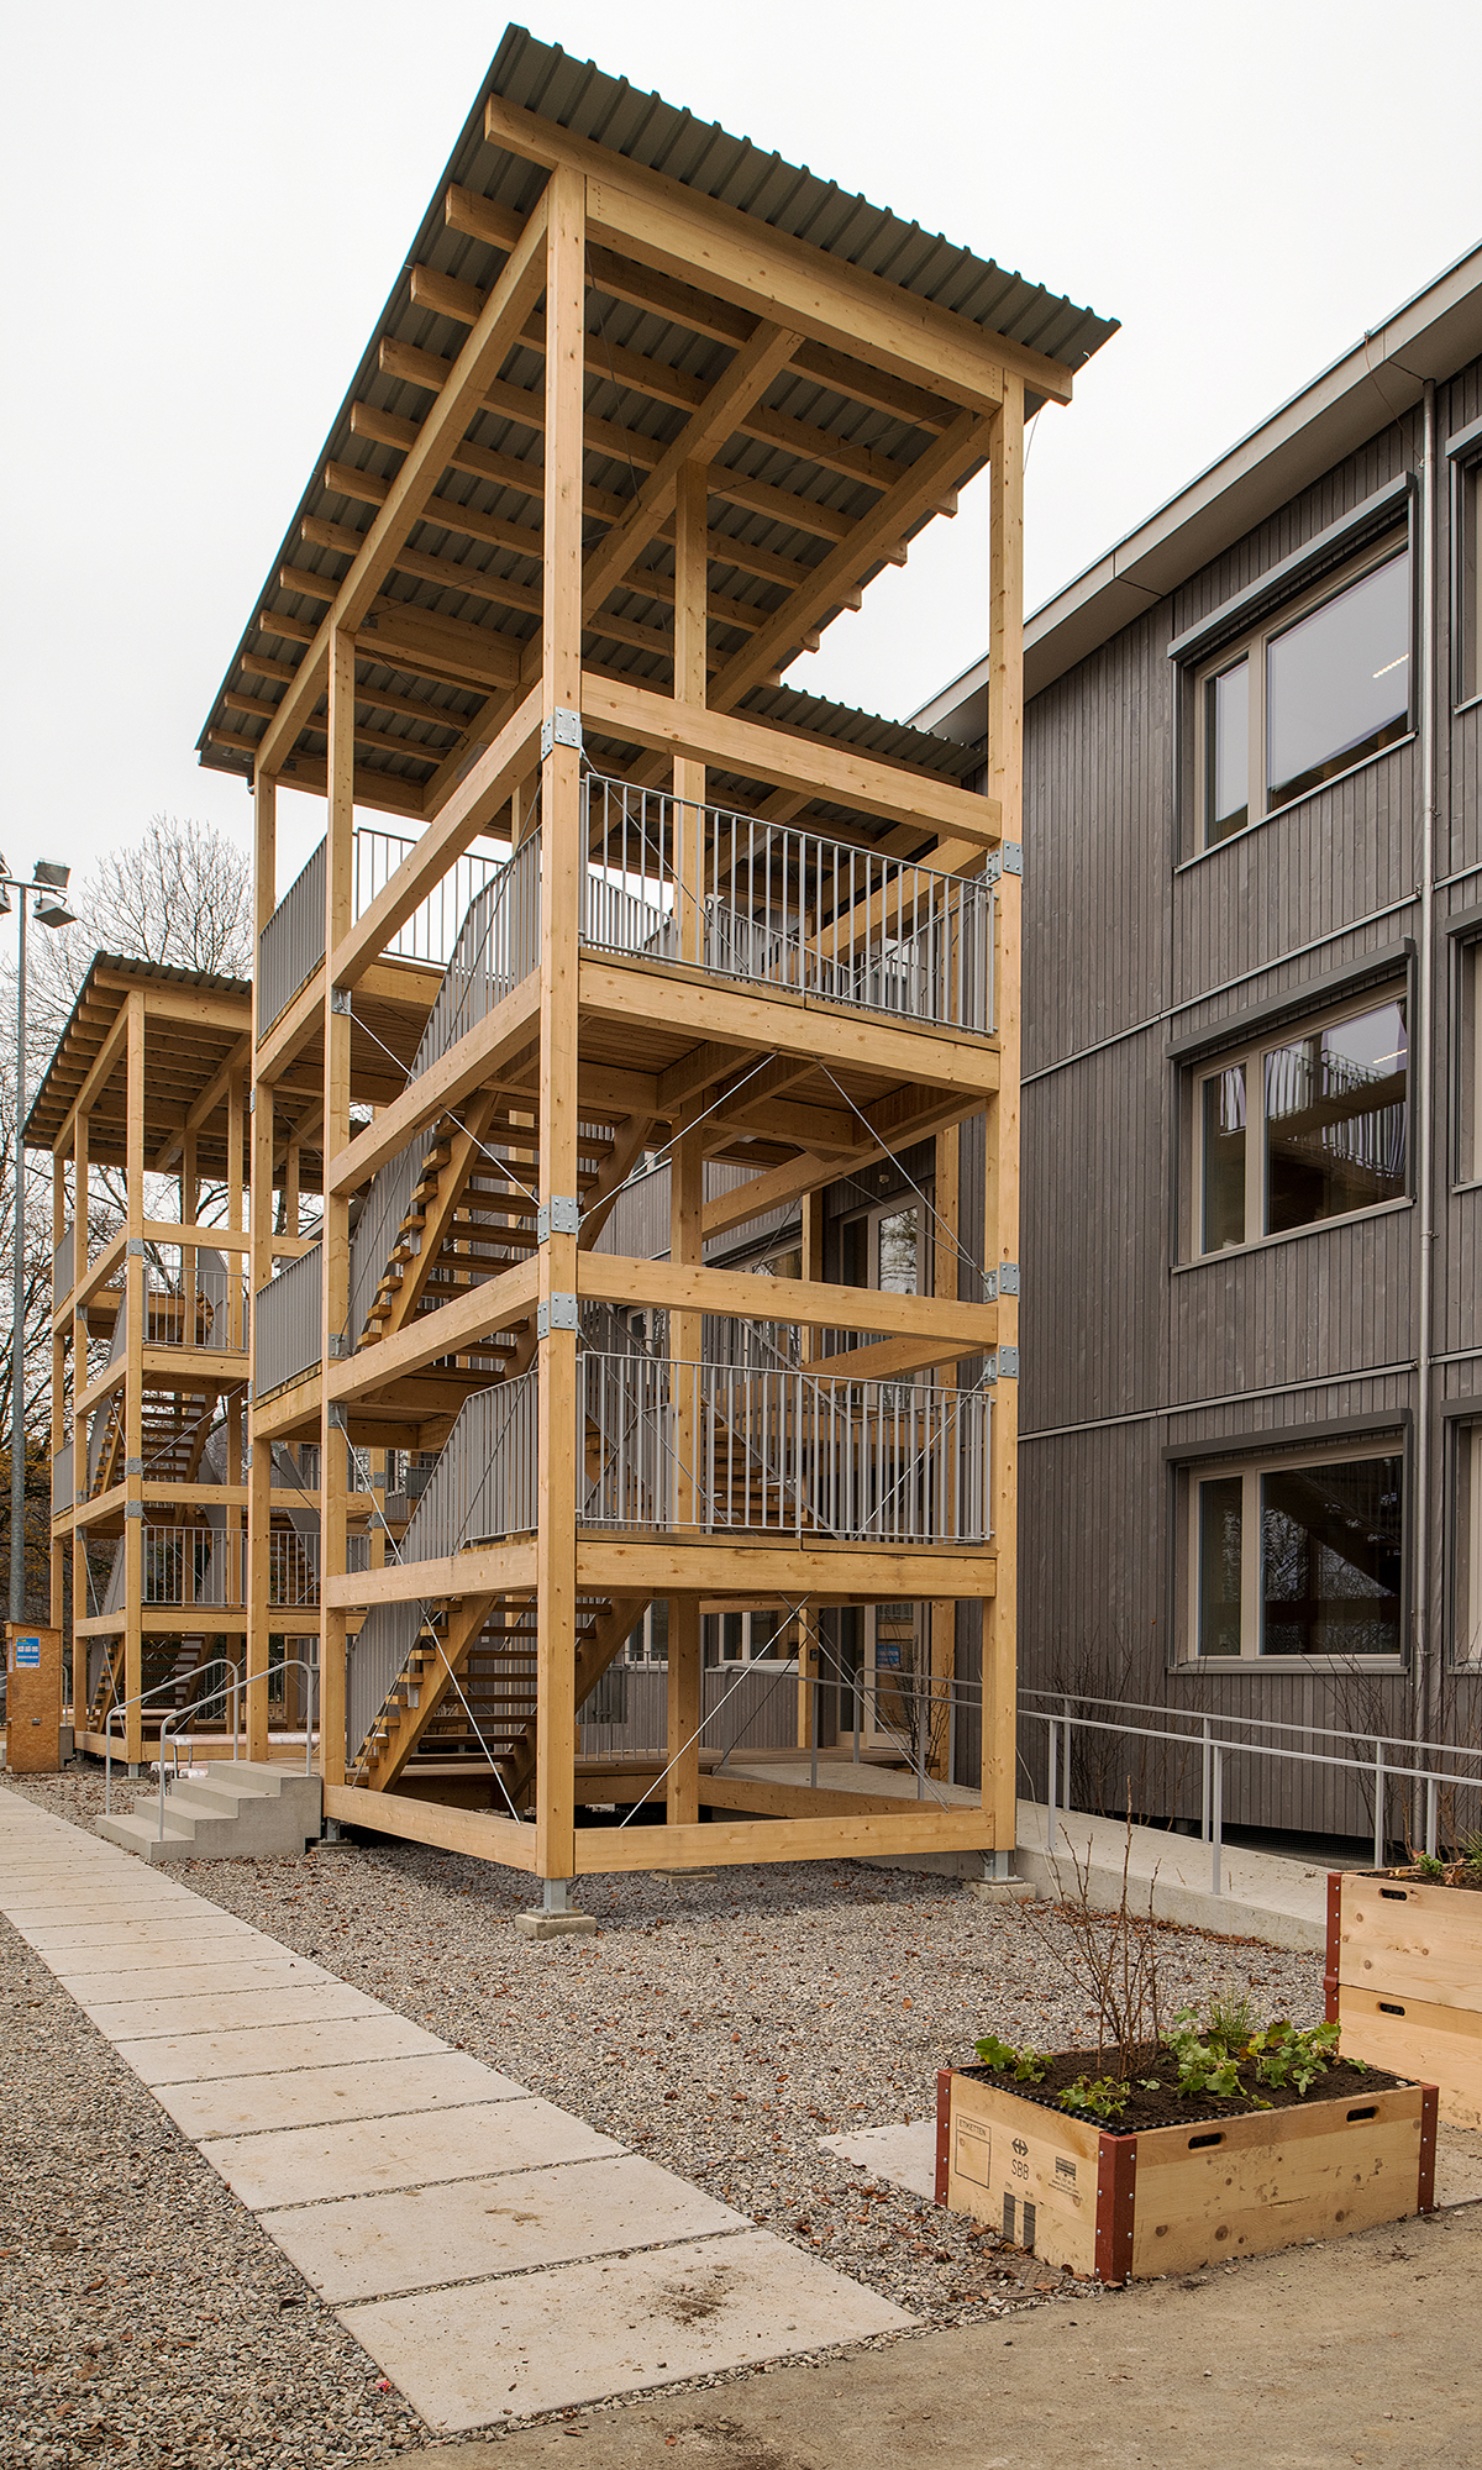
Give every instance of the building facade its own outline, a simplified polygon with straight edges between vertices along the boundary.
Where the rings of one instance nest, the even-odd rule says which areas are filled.
[[[1477,525],[1482,469],[1482,253],[1445,275],[1029,621],[1026,652],[1022,1757],[1043,1780],[1051,1705],[1116,1700],[1156,1728],[1170,1710],[1305,1750],[1336,1750],[1317,1730],[1470,1741],[1482,1709],[1482,1299],[1477,1288],[1482,1172],[1477,1056],[1482,879]],[[1254,1827],[1357,1837],[1374,1824],[1373,1787],[1339,1769],[1238,1754],[1225,1761],[1225,1815]],[[1200,1759],[1132,1736],[1083,1733],[1073,1783],[1091,1800],[1189,1820],[1201,1807]],[[982,680],[971,672],[920,719],[966,743],[976,735]],[[1403,1836],[1414,1815],[1398,1790],[1383,1803],[1383,1832]]]

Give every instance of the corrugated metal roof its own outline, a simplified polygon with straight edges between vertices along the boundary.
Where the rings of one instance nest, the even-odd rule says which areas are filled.
[[[957,315],[1077,368],[1114,329],[1112,323],[750,144],[513,28],[508,28],[348,391],[200,739],[203,762],[250,776],[254,749],[341,579],[469,323],[444,304],[488,293],[507,257],[499,236],[528,214],[545,179],[539,166],[485,140],[485,101],[497,95]],[[417,809],[423,790],[479,726],[494,664],[513,664],[540,622],[542,353],[517,347],[402,559],[362,643],[357,688],[357,799]],[[849,364],[821,351],[786,369],[712,467],[711,645],[719,662],[743,646],[947,424],[924,390],[882,378],[868,401],[848,390]],[[619,515],[751,325],[743,314],[681,285],[663,286],[664,314],[595,249],[588,380],[587,514],[603,528]],[[597,668],[666,682],[673,554],[660,540],[590,625],[584,657]],[[799,696],[800,725],[884,750],[878,719]],[[322,714],[299,744],[300,777],[312,787],[326,749]],[[438,631],[438,675],[405,665],[430,620]],[[940,768],[920,734],[896,731],[895,759]],[[458,225],[444,211],[452,191],[473,202]],[[376,630],[386,636],[385,665],[365,666]]]
[[[94,955],[27,1114],[23,1134],[28,1146],[50,1150],[127,997],[127,986],[107,983],[110,979],[138,980],[238,998],[242,1011],[241,1031],[250,1027],[252,987],[250,981],[99,950]],[[199,1076],[202,1089],[208,1084],[214,1063]],[[238,1033],[223,1031],[220,1038],[227,1047]],[[179,1054],[171,1056],[174,1067],[188,1069]],[[213,1032],[203,1032],[204,1043],[210,1044]]]

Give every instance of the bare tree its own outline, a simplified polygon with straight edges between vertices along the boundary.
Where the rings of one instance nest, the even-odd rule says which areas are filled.
[[[52,1042],[61,1029],[98,950],[216,975],[248,976],[253,957],[251,868],[246,852],[213,825],[157,814],[138,843],[103,858],[72,888],[78,923],[34,942],[30,997],[39,1029],[49,1028]]]
[[[68,891],[78,922],[57,932],[33,931],[29,942],[27,1084],[33,1097],[97,950],[218,975],[249,975],[253,950],[250,864],[245,851],[211,825],[158,815],[138,842],[102,859]],[[45,1570],[51,1365],[51,1179],[49,1162],[33,1152],[25,1159],[25,1298],[19,1355],[28,1437],[28,1558]],[[14,1038],[3,1026],[15,1016],[14,946],[0,957],[0,1391],[0,1435],[8,1435],[11,1387],[18,1363],[12,1340],[13,1189],[18,1133]],[[94,1255],[120,1222],[122,1195],[109,1171],[95,1168],[91,1181],[87,1252]],[[0,1447],[0,1559],[8,1549],[8,1456]],[[199,1217],[206,1224],[217,1214],[218,1194],[202,1194]]]

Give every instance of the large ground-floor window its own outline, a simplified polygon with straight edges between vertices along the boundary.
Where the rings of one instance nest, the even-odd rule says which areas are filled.
[[[1186,1652],[1196,1659],[1316,1658],[1345,1663],[1396,1662],[1402,1654],[1403,1454],[1396,1438],[1305,1454],[1288,1452],[1188,1470],[1186,1559],[1189,1591]]]

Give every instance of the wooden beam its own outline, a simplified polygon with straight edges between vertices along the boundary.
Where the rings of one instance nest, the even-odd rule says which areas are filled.
[[[498,1277],[460,1292],[452,1301],[418,1317],[408,1328],[365,1347],[355,1356],[332,1365],[328,1377],[329,1394],[334,1401],[369,1401],[395,1384],[445,1358],[466,1352],[482,1339],[528,1320],[537,1308],[538,1264],[533,1258],[513,1265]]]
[[[589,231],[621,254],[703,288],[753,313],[786,317],[818,342],[977,410],[992,410],[1002,398],[1003,371],[1012,370],[1048,400],[1070,401],[1071,374],[1064,365],[997,335],[799,240],[542,119],[503,98],[490,96],[484,109],[487,141],[543,165],[570,164],[589,176]]]
[[[536,204],[478,323],[465,343],[449,379],[411,449],[344,582],[337,587],[331,609],[257,756],[265,770],[275,770],[295,743],[319,689],[333,632],[353,630],[367,614],[395,565],[396,555],[434,490],[446,463],[446,450],[461,438],[480,408],[487,382],[498,374],[544,284],[546,212],[544,196]]]
[[[508,719],[491,745],[482,751],[440,813],[331,956],[333,983],[339,987],[353,987],[426,896],[502,807],[529,767],[540,736],[540,690],[533,689]]]
[[[581,962],[582,1011],[626,1023],[636,1012],[668,1030],[692,1032],[699,1017],[725,1042],[747,1050],[815,1056],[839,1069],[856,1068],[906,1082],[981,1096],[997,1084],[998,1058],[992,1042],[813,1001],[769,989],[763,1018],[755,994],[672,966],[588,955]]]
[[[325,1789],[324,1815],[340,1824],[377,1831],[402,1840],[492,1861],[527,1873],[534,1868],[534,1829],[494,1812],[457,1808],[404,1794],[378,1792],[362,1787],[338,1786]]]
[[[583,1830],[576,1840],[577,1875],[588,1876],[655,1868],[664,1870],[806,1860],[835,1860],[982,1848],[987,1842],[983,1812],[971,1806],[895,1805],[890,1814],[852,1815],[855,1795],[839,1793],[840,1815],[699,1823],[681,1827]]]
[[[404,1090],[402,1096],[378,1111],[373,1121],[326,1164],[324,1189],[336,1195],[353,1192],[420,1132],[478,1088],[499,1077],[532,1040],[539,1013],[539,980],[531,973]]]
[[[941,1342],[963,1354],[987,1350],[997,1343],[998,1307],[933,1295],[903,1295],[802,1279],[760,1280],[750,1272],[584,1251],[578,1265],[578,1296],[622,1306],[649,1305],[680,1313],[788,1323],[803,1327],[848,1329],[893,1338]],[[820,1369],[829,1370],[834,1359],[820,1359]]]
[[[996,846],[1000,833],[996,801],[960,789],[954,782],[860,752],[839,742],[712,707],[730,672],[729,664],[712,686],[710,707],[678,701],[641,686],[583,673],[582,710],[593,729],[670,756],[681,755],[785,789],[800,790],[896,822],[907,816],[924,827],[953,832],[981,847]]]
[[[707,464],[733,433],[744,414],[785,367],[799,338],[794,331],[763,323],[735,355],[647,479],[627,514],[586,558],[583,580],[583,610],[589,621],[653,539],[661,522],[673,512],[679,476],[686,463]]]
[[[871,568],[907,539],[933,509],[944,488],[958,485],[981,458],[988,444],[989,424],[967,411],[922,452],[921,457],[850,535],[814,568],[807,582],[723,669],[712,690],[712,701],[728,707],[769,676],[801,641],[809,628],[821,624],[850,588],[861,583]]]

